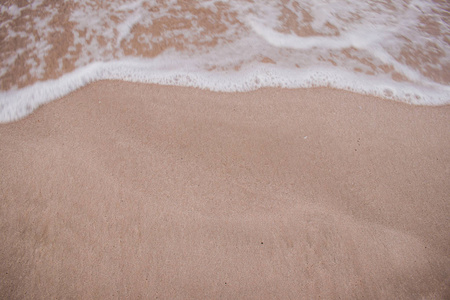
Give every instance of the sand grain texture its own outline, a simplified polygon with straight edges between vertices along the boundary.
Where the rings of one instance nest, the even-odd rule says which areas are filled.
[[[340,298],[443,299],[450,296],[450,179],[450,107],[418,107],[327,89],[292,90],[266,89],[248,93],[216,93],[187,88],[105,81],[92,84],[38,110],[24,120],[0,126],[0,241],[0,298],[183,298],[253,298],[257,299]]]

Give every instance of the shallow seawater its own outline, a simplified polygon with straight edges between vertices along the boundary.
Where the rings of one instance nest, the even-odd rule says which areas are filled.
[[[197,87],[219,91],[246,91],[264,87],[303,88],[325,86],[421,105],[440,105],[450,103],[450,5],[447,1],[417,0],[377,0],[359,1],[337,0],[270,0],[196,1],[174,0],[124,0],[98,1],[14,0],[0,3],[0,121],[10,121],[25,116],[38,106],[62,96],[92,81],[104,79],[118,79],[132,81]]]

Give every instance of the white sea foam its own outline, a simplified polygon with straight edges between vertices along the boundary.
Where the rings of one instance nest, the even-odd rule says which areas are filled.
[[[197,87],[217,91],[248,91],[263,87],[304,88],[326,86],[421,105],[441,105],[450,103],[449,71],[450,65],[450,28],[447,7],[431,0],[361,1],[333,0],[301,1],[225,1],[215,0],[198,2],[172,1],[119,0],[106,2],[87,0],[69,5],[58,3],[44,9],[42,1],[35,1],[23,7],[0,5],[0,32],[5,32],[7,37],[1,42],[5,51],[1,52],[0,77],[0,122],[7,122],[26,116],[38,106],[63,96],[94,80],[115,79],[139,82]],[[55,22],[59,18],[70,22]]]

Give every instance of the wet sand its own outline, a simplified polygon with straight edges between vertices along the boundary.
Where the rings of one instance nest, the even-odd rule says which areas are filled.
[[[104,81],[95,83],[40,108],[25,119],[0,126],[0,275],[0,298],[84,298],[202,299],[215,298],[294,299],[298,298],[443,299],[450,297],[450,107],[420,107],[328,89],[287,90],[283,89],[264,89],[247,93],[216,93],[189,88],[127,83],[118,81]]]

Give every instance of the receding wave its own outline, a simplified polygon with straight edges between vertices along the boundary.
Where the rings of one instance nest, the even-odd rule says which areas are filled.
[[[280,87],[299,88],[324,86],[342,89],[420,105],[441,105],[450,103],[450,7],[446,2],[426,0],[364,1],[329,0],[305,1],[217,1],[184,1],[180,0],[154,1],[97,0],[67,1],[36,0],[31,2],[13,2],[0,5],[0,121],[5,122],[23,117],[40,105],[58,98],[92,81],[104,79],[113,79],[173,85],[191,86],[220,91],[246,91],[263,87]]]

